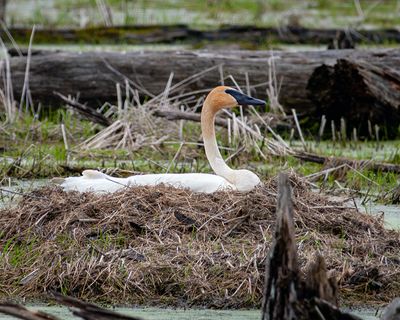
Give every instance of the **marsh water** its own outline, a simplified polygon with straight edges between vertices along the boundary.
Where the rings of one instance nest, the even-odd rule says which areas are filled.
[[[375,216],[379,216],[383,215],[384,222],[386,228],[391,229],[395,229],[400,230],[400,206],[392,205],[384,205],[378,204],[371,202],[369,202],[363,205],[362,206],[361,201],[357,201],[358,203],[357,205],[361,212],[362,211]]]
[[[199,309],[175,309],[153,308],[117,308],[113,310],[121,313],[141,318],[145,320],[188,320],[192,319],[201,320],[209,319],[218,320],[256,320],[260,319],[260,310],[221,310]],[[66,307],[38,305],[28,305],[28,309],[38,310],[55,315],[60,319],[65,320],[74,319],[71,313]],[[373,309],[361,309],[359,310],[349,311],[363,319],[368,320],[380,319],[375,314],[379,316],[380,312]],[[15,318],[9,316],[5,316],[0,314],[0,320],[10,320]]]

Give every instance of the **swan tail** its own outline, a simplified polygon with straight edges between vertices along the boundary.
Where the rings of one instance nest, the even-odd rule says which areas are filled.
[[[117,178],[111,177],[105,174],[95,170],[86,170],[82,172],[82,176],[76,177],[70,177],[66,178],[62,181],[61,186],[64,191],[75,191],[84,192],[88,191],[95,192],[114,192],[120,189],[129,185],[127,180],[122,178]]]
[[[50,182],[50,183],[58,185],[62,185],[65,181],[65,178],[57,177],[55,177],[51,179]]]
[[[108,175],[105,174],[96,170],[84,170],[82,173],[83,178],[88,179],[103,179],[108,178]]]

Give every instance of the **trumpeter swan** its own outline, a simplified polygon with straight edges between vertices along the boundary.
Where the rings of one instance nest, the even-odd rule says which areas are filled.
[[[235,170],[230,168],[223,159],[219,151],[216,139],[214,123],[217,112],[224,108],[231,108],[238,105],[265,105],[264,101],[250,97],[238,91],[226,86],[220,86],[213,89],[207,96],[202,108],[201,117],[201,125],[206,155],[209,162],[212,168],[216,174],[193,173],[175,174],[154,174],[138,175],[125,178],[120,178],[112,177],[98,171],[92,170],[85,170],[81,177],[70,177],[65,179],[61,185],[65,191],[75,190],[82,192],[86,191],[103,192],[114,192],[124,187],[135,186],[152,186],[160,184],[165,184],[180,188],[187,188],[195,192],[199,192],[212,193],[220,190],[229,189],[241,191],[249,191],[259,184],[260,180],[257,175],[248,170]]]

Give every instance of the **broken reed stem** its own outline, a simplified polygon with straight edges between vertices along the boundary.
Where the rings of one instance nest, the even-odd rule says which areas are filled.
[[[341,116],[340,123],[341,128],[340,126],[340,128],[342,140],[343,143],[347,141],[347,137],[346,126],[345,119],[342,117]]]
[[[303,148],[306,152],[307,148],[302,132],[297,116],[296,111],[295,109],[292,109],[292,112],[296,126],[297,130],[303,146]]]
[[[64,123],[61,123],[61,129],[64,145],[67,156],[67,163],[69,163],[70,152],[69,151],[69,146],[68,144],[66,131]]]
[[[113,25],[112,13],[111,8],[107,3],[106,0],[96,0],[96,3],[104,22],[105,26],[110,27]]]
[[[167,168],[165,173],[169,173],[170,168],[171,170],[172,164],[174,164],[180,153],[184,144],[184,142],[181,142],[178,149],[173,158],[169,164]]]
[[[29,81],[29,74],[31,59],[33,39],[34,37],[36,26],[34,25],[32,29],[28,48],[27,61],[26,65],[24,81],[21,95],[20,104],[20,108],[19,106],[20,112],[23,105],[25,101],[26,104],[26,112],[29,108],[30,105],[33,108],[32,100],[30,96]],[[32,113],[34,113],[34,110],[32,110]]]
[[[380,144],[380,140],[379,133],[380,127],[376,124],[374,127],[375,131],[375,135],[377,144],[377,148],[379,148]]]
[[[372,124],[370,120],[368,118],[368,131],[371,139],[374,139],[375,138],[373,132],[372,128]]]
[[[358,141],[357,130],[354,126],[353,131],[353,139],[356,144]]]
[[[16,120],[18,111],[15,100],[14,99],[12,82],[11,77],[10,59],[8,54],[7,49],[3,41],[0,36],[0,43],[4,56],[4,60],[0,62],[3,84],[4,92],[0,91],[2,101],[5,109],[6,117],[6,122],[12,123]]]
[[[183,138],[184,123],[186,122],[182,119],[181,121],[180,119],[179,126],[179,131],[178,136],[180,141],[183,142],[184,139]],[[184,111],[184,107],[185,106],[181,105],[180,110],[183,114],[185,110]]]
[[[333,142],[337,141],[336,140],[336,134],[335,123],[332,119],[331,121],[331,133]]]
[[[319,140],[320,142],[322,139],[322,138],[324,131],[327,120],[326,121],[326,116],[324,115],[322,115],[321,120],[320,126],[318,134]]]

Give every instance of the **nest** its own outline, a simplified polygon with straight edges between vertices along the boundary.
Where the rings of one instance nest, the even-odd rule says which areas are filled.
[[[188,191],[164,186],[132,188],[112,194],[98,195],[91,193],[65,193],[60,188],[50,187],[39,189],[23,197],[17,205],[0,211],[0,246],[2,250],[0,258],[0,295],[37,299],[50,289],[80,298],[101,302],[123,304],[153,304],[175,306],[203,306],[221,308],[260,307],[265,269],[265,258],[271,243],[275,220],[276,198],[276,181],[272,179],[250,193],[222,192],[211,194],[195,194]],[[379,219],[358,212],[324,196],[311,192],[301,179],[291,176],[295,214],[296,236],[301,266],[305,267],[317,250],[324,256],[328,268],[338,280],[341,296],[347,304],[386,303],[400,292],[400,261],[399,257],[400,237],[398,232],[386,230]]]

